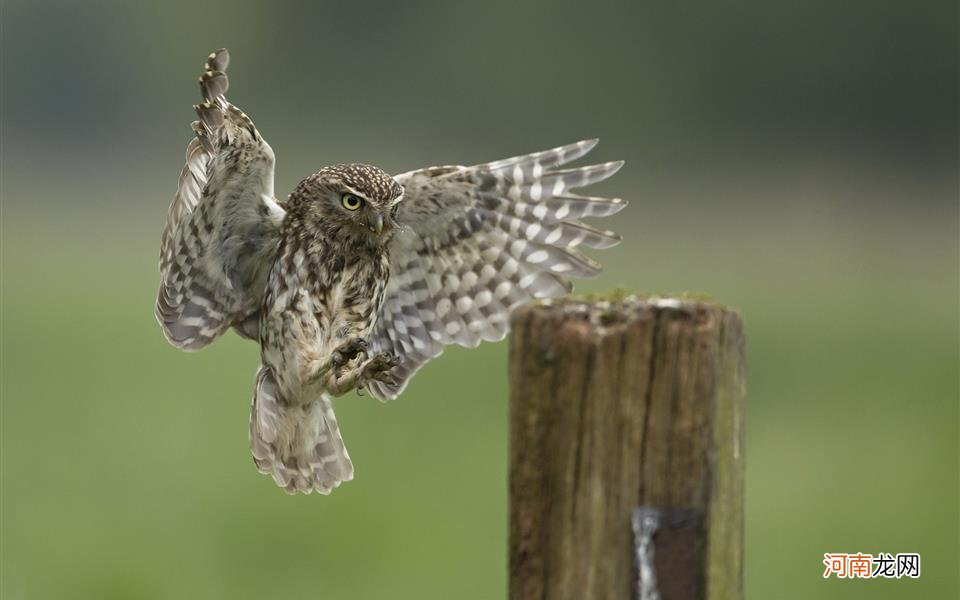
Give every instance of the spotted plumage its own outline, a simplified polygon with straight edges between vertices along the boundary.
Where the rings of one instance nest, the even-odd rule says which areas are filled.
[[[276,200],[273,190],[274,155],[249,118],[227,100],[229,54],[221,49],[209,56],[200,79],[203,102],[195,107],[199,116],[161,242],[160,265],[161,281],[155,312],[169,342],[182,349],[199,350],[230,328],[260,344],[262,361],[255,380],[250,423],[250,443],[256,466],[289,492],[329,492],[354,475],[330,398],[363,388],[382,401],[397,397],[418,368],[452,343],[470,347],[506,336],[510,310],[531,299],[559,296],[571,290],[570,278],[596,277],[601,267],[577,248],[608,248],[621,240],[615,233],[582,224],[581,218],[610,216],[627,205],[623,200],[581,196],[572,191],[606,179],[621,167],[620,161],[572,169],[559,167],[584,155],[596,145],[596,139],[480,165],[431,167],[391,177],[377,167],[361,164],[326,166],[303,180],[284,202]]]

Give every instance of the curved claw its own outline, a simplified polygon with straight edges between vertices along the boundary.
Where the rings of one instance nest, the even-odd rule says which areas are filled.
[[[369,359],[364,368],[364,373],[368,378],[380,380],[382,376],[387,375],[389,371],[400,364],[399,357],[390,353],[382,352]]]
[[[368,349],[368,345],[365,339],[359,338],[355,338],[349,340],[336,349],[331,356],[331,361],[335,367],[341,367],[362,354],[365,358]]]

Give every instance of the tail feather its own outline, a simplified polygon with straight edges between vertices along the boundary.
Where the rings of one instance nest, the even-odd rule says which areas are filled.
[[[316,491],[322,494],[328,494],[342,483],[353,479],[353,466],[341,437],[330,398],[324,394],[309,403],[293,404],[284,401],[270,369],[262,366],[258,372],[250,421],[251,449],[258,471],[272,476],[276,484],[292,494],[299,492],[306,494]]]

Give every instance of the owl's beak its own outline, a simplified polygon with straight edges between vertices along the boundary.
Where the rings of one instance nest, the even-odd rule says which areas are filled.
[[[370,216],[368,222],[368,226],[371,232],[373,232],[378,235],[382,232],[384,220],[382,214],[377,212]]]

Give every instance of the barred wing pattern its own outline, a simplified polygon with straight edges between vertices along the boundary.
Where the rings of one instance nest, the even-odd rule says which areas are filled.
[[[572,289],[568,278],[589,278],[600,274],[601,266],[578,252],[575,247],[608,248],[620,242],[618,234],[584,225],[579,218],[610,216],[627,206],[624,200],[581,196],[570,191],[610,178],[622,165],[621,161],[570,169],[554,169],[587,154],[598,140],[587,140],[549,150],[470,167],[453,166],[433,167],[396,176],[406,190],[397,219],[404,227],[391,246],[391,277],[370,340],[371,350],[392,352],[402,359],[394,371],[395,383],[371,382],[367,389],[381,400],[393,399],[403,390],[411,376],[426,362],[439,355],[447,344],[475,347],[483,340],[501,340],[508,331],[510,310],[531,299],[561,296]]]
[[[196,136],[187,147],[186,160],[162,236],[159,266],[161,277],[155,312],[169,342],[182,349],[197,350],[208,344],[233,324],[244,337],[257,338],[257,314],[271,257],[275,249],[284,212],[273,197],[274,155],[249,118],[226,100],[228,55],[225,49],[209,55],[199,82],[204,101],[195,107],[200,120],[191,123]]]

